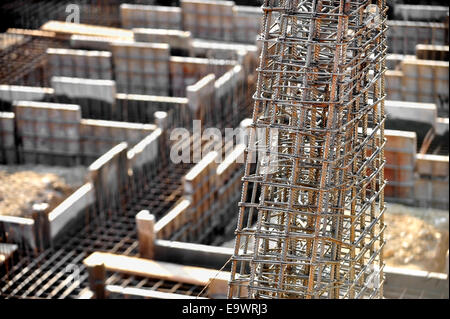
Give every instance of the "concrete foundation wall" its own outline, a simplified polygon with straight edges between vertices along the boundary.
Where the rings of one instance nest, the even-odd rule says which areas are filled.
[[[424,22],[390,20],[386,23],[388,24],[387,36],[388,52],[392,53],[406,54],[415,55],[415,48],[417,44],[448,45],[448,27],[446,27],[444,23]]]
[[[222,1],[184,0],[180,2],[180,7],[172,7],[148,5],[140,5],[122,4],[120,8],[121,20],[122,27],[127,29],[142,28],[183,30],[191,32],[192,36],[196,38],[244,43],[255,43],[260,29],[262,11],[259,7],[243,6],[238,6],[232,1]]]
[[[417,45],[416,46],[416,58],[418,59],[429,60],[435,60],[448,61],[449,59],[449,47],[447,44],[446,46],[440,45],[433,45],[419,44]]]
[[[14,127],[15,129],[15,117],[13,112],[0,112],[0,163],[13,163],[17,161],[17,157],[15,145],[16,145]]]
[[[182,29],[182,23],[181,8],[177,7],[168,7],[162,6],[144,5],[122,4],[120,7],[120,14],[122,27],[127,29],[136,28],[148,28],[171,29]]]
[[[414,194],[414,174],[417,138],[415,132],[410,132],[390,130],[385,130],[385,136],[387,140],[385,148],[385,156],[386,160],[385,171],[385,178],[387,181],[387,185],[385,189],[385,195],[387,200],[408,203],[412,203]]]
[[[394,5],[394,14],[395,18],[399,20],[412,21],[441,21],[443,22],[448,15],[449,11],[449,8],[445,6],[427,5],[417,5],[399,4]]]
[[[94,79],[99,79],[112,80],[111,52],[107,51],[76,50],[70,49],[64,49],[50,48],[46,50],[48,58],[50,71],[51,76],[57,76]]]
[[[168,44],[156,43],[143,43],[139,42],[131,43],[114,41],[111,45],[117,91],[121,93],[128,93],[169,96],[169,65],[170,53]]]
[[[145,124],[85,119],[81,119],[81,111],[79,105],[50,103],[27,101],[14,101],[14,112],[2,112],[0,118],[0,130],[2,141],[0,149],[2,163],[28,163],[69,166],[82,164],[87,165],[115,145],[126,140],[132,146],[157,128],[152,124]]]
[[[449,65],[449,61],[438,61],[409,59],[404,59],[399,66],[399,70],[388,70],[386,73],[386,88],[388,100],[396,100],[427,103],[436,103],[439,114],[448,114],[449,110],[449,91],[448,93],[449,80],[448,71]]]

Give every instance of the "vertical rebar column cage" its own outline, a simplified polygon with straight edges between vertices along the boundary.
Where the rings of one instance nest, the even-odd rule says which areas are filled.
[[[261,40],[262,46],[256,90],[254,97],[253,125],[250,133],[236,234],[228,298],[383,298],[384,196],[384,102],[385,96],[384,81],[386,46],[386,1],[347,0],[266,0],[262,7],[263,15]],[[270,168],[261,155],[261,147],[270,160]]]

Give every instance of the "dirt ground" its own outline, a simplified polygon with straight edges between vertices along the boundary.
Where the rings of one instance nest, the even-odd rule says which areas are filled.
[[[415,208],[394,204],[388,204],[385,219],[387,227],[385,234],[386,244],[384,252],[385,261],[388,266],[436,272],[445,272],[446,253],[449,248],[449,216],[448,211],[437,210],[422,208]]]
[[[49,205],[48,211],[54,208],[76,189],[83,184],[86,173],[86,168],[82,167],[75,167],[71,168],[61,167],[53,167],[38,165],[29,166],[27,165],[19,165],[15,166],[0,166],[0,215],[29,217],[31,213],[33,205],[45,203]]]

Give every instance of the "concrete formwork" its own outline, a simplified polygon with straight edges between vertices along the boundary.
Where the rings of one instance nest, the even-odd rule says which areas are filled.
[[[449,11],[448,7],[443,6],[419,5],[396,4],[394,8],[394,15],[395,19],[399,20],[410,21],[445,21],[445,19],[448,15]]]
[[[445,23],[427,22],[406,21],[390,20],[387,22],[388,26],[387,34],[388,48],[388,53],[411,54],[415,54],[415,48],[417,44],[448,45],[448,27]]]
[[[57,76],[81,78],[97,79],[112,80],[111,52],[105,51],[79,50],[67,49],[49,48],[47,52],[51,77],[52,76]]]
[[[156,6],[150,5],[142,5],[122,4],[120,7],[121,26],[126,29],[137,28],[150,28],[169,29],[180,30],[182,27],[182,19],[181,8],[177,7]]]
[[[209,122],[227,122],[226,116],[238,117],[235,106],[240,103],[243,93],[238,93],[249,79],[242,80],[242,73],[246,76],[255,69],[247,64],[239,66],[230,62],[214,62],[209,66],[199,60],[175,57],[169,59],[169,64],[172,68],[169,88],[176,88],[179,96],[187,95],[182,88],[193,84],[189,98],[175,98],[138,94],[108,94],[107,111],[100,112],[98,116],[103,119],[136,122],[143,118],[149,122],[155,121],[154,111],[161,110],[168,112],[169,123],[183,123],[182,126],[193,118],[204,119],[209,111],[216,111],[214,120]],[[7,227],[9,234],[18,234],[17,241],[27,241],[34,247],[42,246],[42,238],[48,235],[50,245],[74,223],[89,217],[95,206],[110,206],[114,209],[122,205],[120,195],[123,189],[134,189],[138,192],[142,192],[146,185],[140,185],[140,175],[152,174],[157,161],[163,161],[163,149],[167,148],[160,136],[163,132],[155,127],[147,137],[132,140],[138,143],[133,147],[122,145],[105,154],[92,166],[89,181],[47,215],[49,226],[41,219],[12,220],[8,218],[0,217],[0,226]],[[156,240],[154,247],[155,259],[168,262],[189,265],[196,263],[215,271],[221,267],[229,258],[232,252],[217,248],[170,241]],[[219,204],[211,205],[200,215],[209,216],[220,215],[239,200],[240,179],[242,175],[242,166],[229,158],[225,158],[225,162],[212,171],[213,181],[206,190],[215,189],[213,196]],[[130,33],[120,29],[101,28],[93,30],[81,26],[71,30],[59,24],[49,24],[44,29],[55,30],[59,37],[67,38],[71,35],[72,46],[84,49],[111,50],[111,44],[116,36],[122,38],[124,46],[133,47],[133,35],[135,41],[144,41],[144,36],[136,38],[136,31]],[[150,6],[123,5],[122,23],[126,23],[129,28],[146,26],[154,22],[154,28],[162,28],[181,29],[183,21],[181,9],[166,10],[155,7],[152,16],[147,12]],[[187,213],[191,205],[191,201],[183,197],[155,226],[158,238],[174,238],[186,228],[196,229],[198,233],[193,240],[199,240],[209,229],[213,222],[208,225],[202,218],[197,218],[186,224]],[[192,43],[194,54],[204,55],[208,58],[244,61],[245,56],[238,52],[241,48],[232,48],[233,44],[218,46],[216,42],[194,39]],[[233,6],[234,29],[237,25],[241,33],[234,32],[233,41],[252,42],[251,37],[256,28],[254,20],[257,9],[248,9],[238,6]],[[106,123],[82,119],[83,130],[92,130],[99,133],[85,135],[94,139],[91,150],[100,145],[107,144],[105,140],[96,138],[107,135],[113,138],[120,136],[115,142],[121,142],[126,134],[118,123]],[[116,286],[104,285],[104,292],[106,296],[157,298],[171,298],[183,295],[156,294],[125,288],[119,290]],[[202,88],[202,82],[212,69],[216,79],[208,82],[208,98],[213,97],[213,106],[205,104],[204,97],[196,87]],[[390,115],[411,118],[409,106],[394,103],[390,109]],[[422,160],[417,156],[415,166],[422,176],[432,177],[436,169],[429,170],[427,164],[418,164]],[[178,36],[170,36],[171,32],[160,30],[164,37],[169,35],[169,48],[184,46],[183,41],[178,43]],[[15,114],[9,113],[1,116],[0,121],[5,118],[6,125],[0,125],[0,131],[10,135],[9,123]],[[207,17],[195,24],[196,30],[201,29],[204,21],[215,16],[206,15],[202,7],[206,1],[198,1],[200,5],[200,12]],[[420,120],[431,124],[433,115],[429,108],[425,107],[424,116],[420,115]],[[389,273],[385,272],[387,280],[385,284],[385,295],[390,296],[390,288],[393,281]],[[20,100],[39,100],[44,99],[40,90],[28,94],[37,94]],[[219,33],[220,25],[214,23],[214,29],[204,37],[216,37]],[[202,193],[201,199],[211,197],[201,185],[195,188]],[[131,51],[127,49],[126,56],[118,54],[120,64],[126,64],[127,72],[131,61],[121,62],[120,58],[127,57]],[[70,97],[70,100],[91,99],[84,94]],[[395,154],[394,158],[402,160],[410,155]],[[203,116],[190,111],[188,106],[194,106]],[[411,177],[408,173],[401,172],[399,182],[403,182],[403,176]],[[164,38],[147,38],[148,42],[157,42]],[[394,153],[399,151],[396,142],[392,141]],[[133,272],[132,266],[125,266],[124,272]],[[420,281],[414,281],[415,286],[424,284]],[[250,51],[253,58],[256,54],[252,47]],[[208,292],[207,297],[215,296],[214,292]],[[441,284],[442,278],[435,277],[436,281]],[[395,281],[395,289],[402,286]],[[172,13],[175,19],[167,19]],[[44,92],[44,96],[56,94]],[[212,91],[209,89],[211,82],[214,87]],[[402,90],[400,81],[397,90]],[[389,114],[389,106],[386,102],[386,109]],[[109,267],[111,271],[116,271],[115,267]],[[392,296],[398,296],[396,289]],[[93,273],[103,273],[97,269]],[[91,287],[97,292],[99,287]],[[225,37],[226,31],[220,31]],[[40,229],[41,233],[36,233],[36,229]],[[172,26],[164,25],[174,22]],[[15,90],[7,92],[14,94]],[[219,111],[224,112],[219,117]],[[425,293],[419,296],[429,296]],[[225,223],[221,219],[218,223]],[[246,35],[250,40],[246,41]]]
[[[398,70],[388,70],[386,73],[386,83],[387,98],[390,100],[398,100],[414,102],[432,103],[436,104],[440,113],[448,115],[448,69],[449,65],[448,61],[439,61],[410,59],[406,59],[400,62]]]
[[[417,44],[416,47],[416,55],[417,59],[431,60],[435,60],[448,61],[449,59],[449,46],[439,45],[438,45]]]

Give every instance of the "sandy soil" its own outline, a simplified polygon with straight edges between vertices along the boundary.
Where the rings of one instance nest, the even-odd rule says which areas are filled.
[[[436,210],[429,210],[422,208],[412,208],[405,206],[388,204],[385,219],[387,227],[385,234],[386,244],[384,253],[385,261],[388,266],[436,272],[445,272],[446,253],[449,248],[448,212]]]
[[[28,217],[30,216],[33,205],[45,203],[49,205],[49,212],[61,202],[77,188],[83,184],[86,171],[85,167],[76,167],[72,168],[58,167],[18,165],[19,166],[0,166],[0,215]]]

